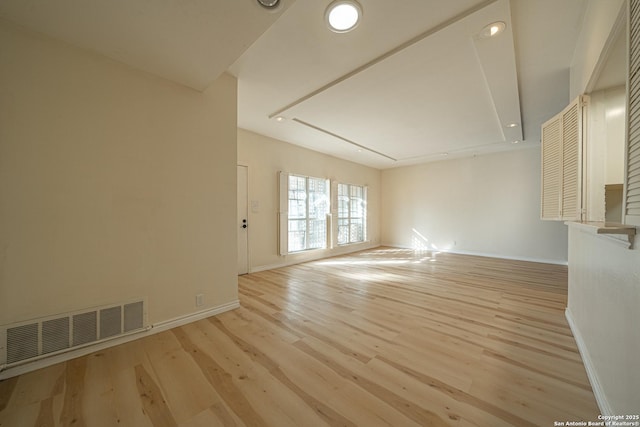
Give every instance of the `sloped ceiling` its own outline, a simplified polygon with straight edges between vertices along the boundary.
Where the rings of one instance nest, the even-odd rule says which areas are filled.
[[[404,0],[398,3],[375,0],[361,1],[364,12],[362,23],[351,33],[335,34],[327,29],[322,18],[328,2],[298,0],[229,70],[239,78],[239,127],[376,168],[385,168],[441,159],[523,148],[539,143],[541,123],[567,105],[569,69],[586,2],[579,0],[558,2],[551,0],[498,0],[482,1]],[[478,36],[486,25],[498,21],[506,23],[506,30],[497,38],[483,39]]]
[[[323,15],[331,0],[284,0],[274,13],[265,10],[254,0],[88,0],[3,0],[0,4],[0,17],[203,92],[225,69],[239,79],[238,124],[242,128],[376,168],[386,168],[416,163],[530,147],[540,142],[540,124],[562,109],[569,101],[569,69],[587,0],[359,0],[365,13],[361,23],[352,33],[338,34],[327,30]],[[507,25],[501,36],[485,39],[478,37],[484,26],[499,20]]]
[[[9,20],[46,35],[101,54],[129,65],[201,91],[205,89],[237,59],[295,0],[282,0],[280,5],[273,13],[258,5],[255,0],[161,0],[157,1],[137,0],[1,0],[0,5],[0,17]]]

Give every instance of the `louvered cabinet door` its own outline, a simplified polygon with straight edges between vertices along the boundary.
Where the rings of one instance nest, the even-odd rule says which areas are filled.
[[[579,97],[574,101],[561,113],[562,131],[562,178],[561,219],[566,220],[580,220],[582,207],[582,181],[581,177],[582,167],[582,143],[583,139],[582,130],[582,97]]]
[[[542,125],[542,175],[541,218],[547,220],[557,220],[561,219],[560,209],[561,203],[562,173],[562,159],[561,118],[557,116]]]
[[[548,220],[559,220],[578,221],[582,220],[583,188],[583,146],[585,138],[585,133],[583,128],[585,121],[584,117],[588,100],[588,96],[579,96],[561,112],[542,125],[542,176],[541,219]]]
[[[625,224],[640,226],[640,0],[631,0],[629,4],[629,56],[628,109],[628,143],[626,155],[626,177],[624,204]]]

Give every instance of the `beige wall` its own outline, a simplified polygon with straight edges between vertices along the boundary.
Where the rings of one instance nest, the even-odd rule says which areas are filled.
[[[570,99],[572,100],[590,90],[590,86],[594,84],[607,57],[603,53],[604,49],[614,42],[615,38],[612,31],[624,12],[626,5],[625,0],[588,0],[587,7],[580,31],[570,69]]]
[[[145,296],[148,300],[148,319],[152,324],[237,300],[235,229],[228,226],[235,223],[236,107],[236,80],[225,74],[202,94],[107,59],[25,31],[0,20],[0,325]],[[195,294],[205,293],[205,305],[195,308]]]
[[[436,249],[456,252],[559,263],[567,261],[567,231],[563,224],[556,222],[544,222],[540,220],[540,149],[526,149],[471,158],[459,159],[386,170],[382,174],[382,243],[406,247]]]
[[[602,411],[608,415],[636,414],[640,406],[640,339],[640,258],[640,249],[630,250],[604,237],[588,233],[577,227],[571,226],[569,232],[569,290],[567,314],[572,321],[572,328],[577,339]]]
[[[624,180],[625,124],[626,100],[625,86],[613,88],[604,91],[605,116],[604,119],[607,150],[606,151],[606,175],[605,184],[622,184]]]
[[[590,377],[592,385],[602,412],[607,415],[636,414],[640,405],[640,357],[640,318],[638,308],[640,304],[640,249],[629,250],[609,238],[586,232],[583,226],[571,225],[569,235],[569,293],[567,314]],[[588,13],[574,57],[571,78],[572,92],[585,91],[586,82],[599,78],[596,58],[607,58],[607,40],[613,40],[615,17],[623,1],[602,2],[597,0],[590,0]],[[601,152],[590,163],[597,162],[601,168],[605,168],[603,175],[619,167],[609,164],[608,171],[603,164],[603,153],[607,154],[607,140],[610,135],[603,126],[602,115],[599,124],[592,114],[588,126],[596,131],[588,142],[592,149]],[[602,93],[596,95],[596,108],[605,109],[608,104],[621,102],[618,95],[607,101]],[[619,124],[605,123],[613,125],[614,133],[619,133]],[[575,59],[586,59],[581,62]]]
[[[292,264],[372,247],[379,245],[380,239],[379,209],[380,203],[380,171],[303,148],[238,128],[238,164],[248,166],[249,186],[248,190],[249,206],[249,271],[256,271],[278,266]],[[358,244],[337,247],[331,250],[314,250],[282,257],[277,254],[278,171],[337,180],[341,182],[368,186],[368,243]],[[251,201],[257,202],[259,207],[258,212],[252,212]]]
[[[623,184],[624,178],[625,115],[626,106],[625,86],[591,92],[588,110],[587,142],[586,146],[587,166],[586,170],[587,176],[588,194],[586,202],[587,212],[587,221],[605,221],[605,218],[616,218],[613,222],[622,222],[622,205],[611,204],[616,195],[610,191],[605,195],[605,185],[616,184]],[[605,210],[605,201],[606,201],[609,211]]]

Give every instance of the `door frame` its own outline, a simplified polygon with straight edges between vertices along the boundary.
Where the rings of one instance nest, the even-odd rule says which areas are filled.
[[[247,225],[249,225],[249,174],[249,169],[248,165],[241,164],[237,164],[237,172],[236,179],[241,168],[245,168],[246,186],[244,190],[245,206],[245,210],[243,218],[247,220]],[[238,268],[238,275],[247,274],[250,272],[250,257],[249,244],[250,226],[245,230],[246,236],[246,272],[240,274],[240,268]],[[236,213],[237,239],[239,242],[239,235],[242,226],[241,221],[241,212],[238,212],[238,203],[236,203]],[[238,244],[237,251],[237,264],[240,265],[240,247]],[[241,196],[240,191],[237,184],[236,192],[237,202],[238,202]]]

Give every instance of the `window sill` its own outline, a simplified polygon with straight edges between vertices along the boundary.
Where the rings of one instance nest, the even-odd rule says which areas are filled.
[[[629,249],[633,249],[636,232],[636,228],[634,226],[614,223],[596,222],[569,222],[564,223],[570,227],[573,227],[594,235],[598,235],[613,242],[624,246]]]
[[[363,240],[363,241],[352,242],[346,243],[339,244],[341,243],[339,243],[335,246],[340,247],[346,247],[355,245],[359,245],[367,243],[369,243],[368,239],[367,241]]]

